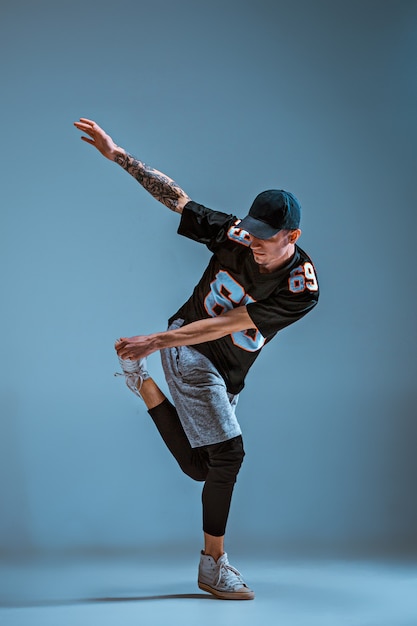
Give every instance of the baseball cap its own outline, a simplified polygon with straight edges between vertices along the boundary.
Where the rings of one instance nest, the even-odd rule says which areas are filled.
[[[301,213],[301,207],[299,202],[295,196],[291,193],[283,190],[268,190],[260,193],[254,200],[247,216],[239,223],[239,227],[260,239],[267,239],[273,236],[278,232],[285,229],[291,230],[299,228]]]

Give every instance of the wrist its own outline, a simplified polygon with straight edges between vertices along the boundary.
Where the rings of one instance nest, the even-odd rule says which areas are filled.
[[[180,333],[181,329],[172,330],[164,331],[148,335],[149,345],[153,352],[161,350],[165,348],[169,348],[182,345],[186,345],[188,338],[184,337],[183,333]]]
[[[149,336],[150,342],[151,347],[153,352],[158,351],[164,348],[172,347],[172,342],[170,345],[169,339],[170,339],[168,331],[163,332],[155,333]]]
[[[113,150],[111,152],[108,158],[114,161],[120,165],[125,168],[127,166],[128,162],[128,155],[124,149],[118,146],[115,146]]]

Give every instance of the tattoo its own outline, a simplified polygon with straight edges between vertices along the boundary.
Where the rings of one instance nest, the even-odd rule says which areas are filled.
[[[128,154],[123,155],[117,155],[114,160],[132,176],[156,199],[161,202],[171,210],[175,212],[181,212],[178,208],[178,202],[181,198],[188,197],[175,181],[159,171],[134,158]]]

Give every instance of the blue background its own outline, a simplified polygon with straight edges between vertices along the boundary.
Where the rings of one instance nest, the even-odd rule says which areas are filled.
[[[281,333],[256,362],[240,400],[239,416],[244,432],[247,456],[236,489],[229,527],[230,543],[267,546],[269,550],[363,551],[412,551],[417,549],[416,434],[415,234],[416,230],[416,2],[407,1],[212,1],[38,2],[2,2],[0,25],[2,82],[1,245],[2,295],[1,318],[0,549],[2,553],[131,550],[189,544],[200,547],[200,487],[182,475],[164,448],[142,405],[112,373],[118,368],[112,342],[120,336],[164,330],[167,318],[188,296],[210,257],[203,247],[175,235],[179,218],[149,196],[131,177],[82,142],[72,123],[82,115],[97,120],[125,149],[174,178],[195,201],[244,217],[256,193],[268,187],[284,187],[294,192],[303,204],[302,245],[314,259],[323,291],[319,306],[305,319]],[[165,390],[158,354],[149,358],[149,369]]]

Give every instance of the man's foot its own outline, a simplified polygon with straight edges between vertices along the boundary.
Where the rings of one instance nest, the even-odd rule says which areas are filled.
[[[238,571],[229,564],[226,552],[216,562],[211,556],[201,553],[198,577],[198,584],[199,588],[212,594],[221,599],[234,600],[249,600],[254,599],[255,595],[253,591],[246,585]]]
[[[136,395],[141,398],[140,390],[144,381],[150,377],[147,371],[147,363],[146,358],[138,360],[125,360],[118,356],[118,359],[123,373],[116,373],[115,376],[124,376],[127,387]]]

